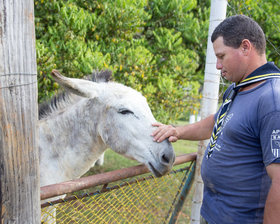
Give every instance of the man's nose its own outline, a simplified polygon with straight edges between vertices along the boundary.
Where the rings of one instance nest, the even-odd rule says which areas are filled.
[[[216,69],[219,70],[221,70],[223,66],[222,65],[217,59],[216,65]]]

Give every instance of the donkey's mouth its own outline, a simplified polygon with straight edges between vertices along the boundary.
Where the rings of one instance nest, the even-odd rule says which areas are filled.
[[[158,171],[157,171],[153,165],[149,162],[148,164],[150,169],[152,172],[156,177],[160,177],[164,175],[162,174]]]

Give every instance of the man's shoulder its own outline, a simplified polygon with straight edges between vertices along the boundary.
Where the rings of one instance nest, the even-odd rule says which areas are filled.
[[[267,80],[265,84],[261,89],[260,96],[259,105],[260,109],[264,110],[268,113],[275,112],[280,112],[280,78],[276,78],[268,80]]]
[[[264,97],[273,97],[279,99],[280,99],[280,76],[279,78],[275,78],[267,80],[265,84],[262,89],[262,94],[260,94]]]
[[[277,91],[280,92],[280,85],[279,87],[280,81],[280,77],[279,78],[275,78],[271,79],[271,86],[272,84],[273,91]],[[280,75],[280,73],[278,74]]]

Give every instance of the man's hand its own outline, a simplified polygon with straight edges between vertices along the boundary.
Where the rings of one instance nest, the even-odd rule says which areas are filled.
[[[167,139],[171,142],[175,142],[179,139],[179,135],[177,130],[174,126],[170,125],[166,125],[159,123],[155,123],[151,126],[158,127],[152,134],[154,141],[158,142],[162,142],[164,139],[169,138]]]
[[[153,123],[152,126],[157,127],[158,127],[152,134],[154,141],[158,142],[162,142],[163,140],[167,139],[171,142],[176,142],[178,139],[183,140],[193,140],[191,141],[205,140],[210,138],[214,125],[215,121],[214,120],[214,114],[212,114],[198,122],[192,124],[188,124],[181,126],[177,126],[175,127],[171,125],[166,125],[159,123]]]

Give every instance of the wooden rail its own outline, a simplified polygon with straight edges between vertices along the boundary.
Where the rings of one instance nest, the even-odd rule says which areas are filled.
[[[65,194],[70,193],[91,187],[107,184],[116,181],[132,177],[150,172],[145,165],[132,166],[134,167],[125,168],[108,172],[94,175],[80,178],[75,180],[65,182],[41,187],[41,200]],[[174,165],[178,165],[184,163],[195,160],[197,153],[189,153],[191,154],[186,154],[176,157]]]

